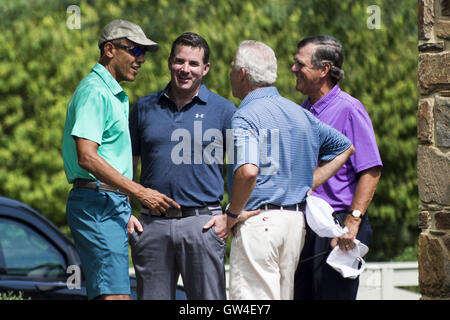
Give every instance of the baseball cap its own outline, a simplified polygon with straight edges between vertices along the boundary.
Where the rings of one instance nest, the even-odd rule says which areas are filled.
[[[99,48],[104,42],[122,38],[125,38],[139,45],[147,47],[147,51],[157,51],[159,47],[157,43],[149,39],[145,34],[141,27],[129,21],[119,19],[111,22],[105,26],[99,38],[98,44]]]
[[[355,245],[353,249],[345,252],[341,250],[338,245],[332,250],[326,261],[327,265],[328,264],[345,278],[355,279],[364,271],[365,267],[365,262],[363,258],[367,253],[369,249],[365,244],[354,238]]]
[[[324,200],[316,196],[308,195],[306,198],[306,207],[305,214],[307,222],[309,226],[319,237],[323,237],[332,238],[339,237],[348,232],[348,227],[341,227],[334,219],[332,215],[334,211],[332,207]]]

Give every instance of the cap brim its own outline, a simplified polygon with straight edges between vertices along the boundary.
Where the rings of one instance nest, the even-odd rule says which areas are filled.
[[[147,38],[135,37],[127,37],[127,39],[137,44],[147,47],[147,50],[153,52],[157,51],[159,49],[159,45],[155,42]]]

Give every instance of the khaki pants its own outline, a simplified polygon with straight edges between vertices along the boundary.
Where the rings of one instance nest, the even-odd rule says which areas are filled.
[[[305,238],[305,219],[302,211],[275,210],[263,210],[259,215],[251,217],[236,227],[236,234],[232,241],[230,259],[230,286],[229,299],[234,300],[242,299],[251,300],[269,299],[276,300],[288,300],[293,299],[294,277]]]

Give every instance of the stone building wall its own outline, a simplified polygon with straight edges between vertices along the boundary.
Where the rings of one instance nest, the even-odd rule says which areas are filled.
[[[419,39],[418,86],[420,97],[418,105],[418,175],[419,195],[421,202],[419,217],[419,226],[422,231],[419,238],[419,282],[422,299],[450,299],[450,151],[450,0],[418,0],[418,29]]]

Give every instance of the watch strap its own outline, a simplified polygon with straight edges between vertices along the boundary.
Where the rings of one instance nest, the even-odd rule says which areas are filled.
[[[229,211],[228,207],[225,212],[227,216],[231,217],[232,218],[236,219],[241,215],[239,214],[235,214]]]

